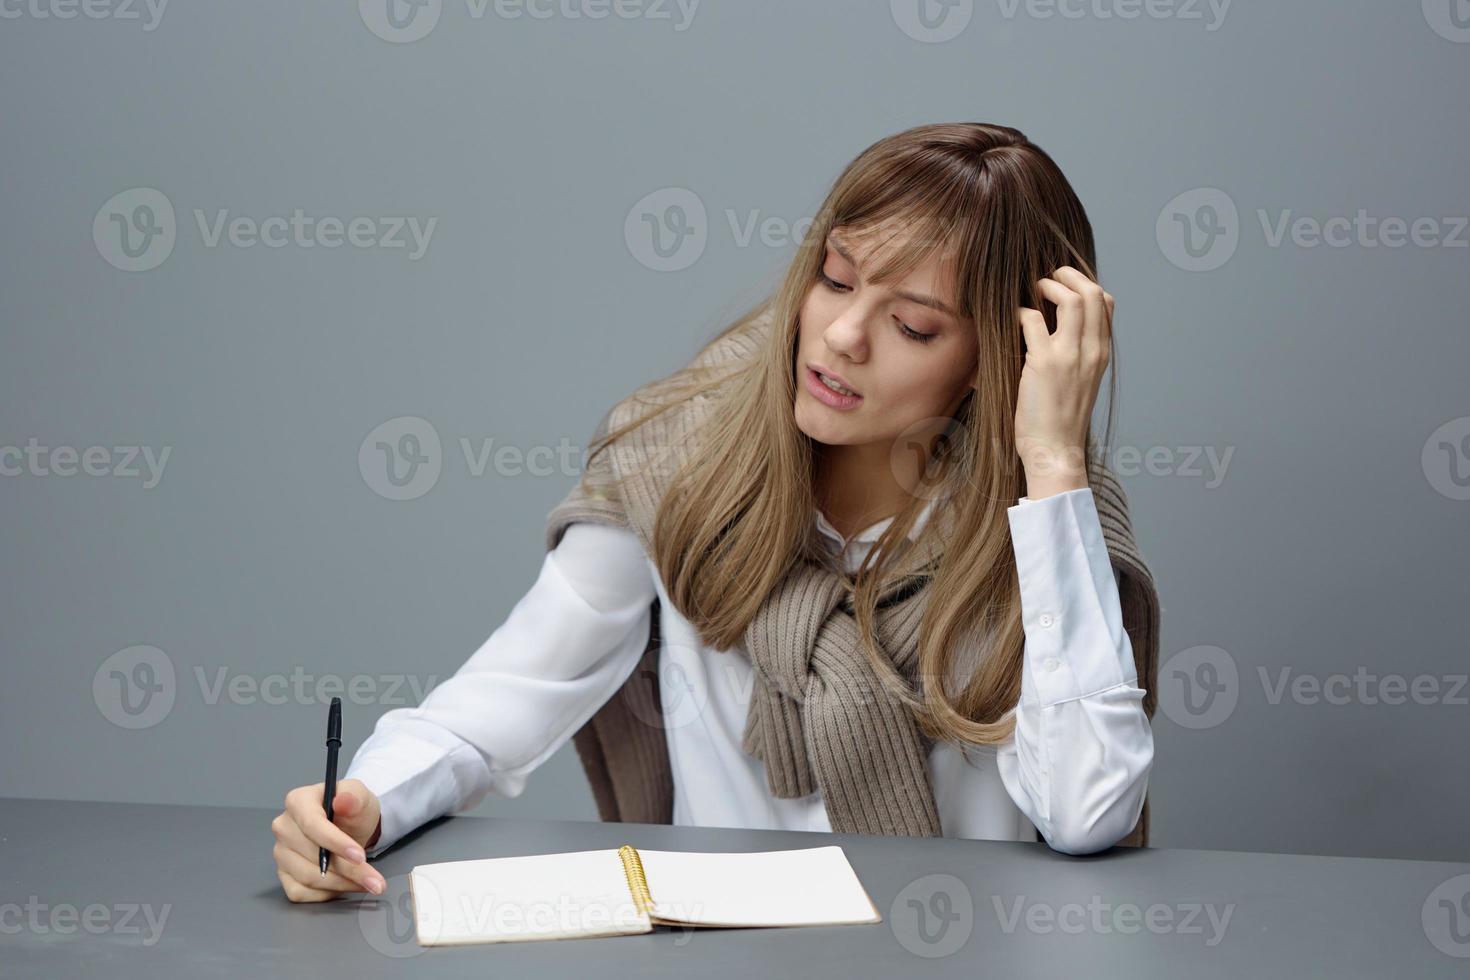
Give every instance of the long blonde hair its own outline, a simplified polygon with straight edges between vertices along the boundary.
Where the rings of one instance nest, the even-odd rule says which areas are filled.
[[[1024,634],[1016,569],[1006,509],[1025,493],[1025,475],[1015,448],[1014,417],[1025,348],[1015,309],[1023,305],[1043,311],[1054,326],[1054,310],[1033,283],[1070,264],[1096,281],[1093,235],[1083,207],[1055,162],[1015,128],[978,123],[920,125],[871,144],[846,167],[824,200],[777,291],[723,329],[704,350],[768,317],[770,327],[758,351],[732,374],[695,363],[638,391],[651,411],[608,433],[589,449],[599,454],[624,434],[691,398],[717,395],[719,407],[699,431],[698,444],[660,499],[651,554],[670,600],[714,650],[735,648],[765,597],[797,559],[823,560],[812,533],[815,445],[794,423],[795,370],[800,308],[821,267],[829,231],[903,227],[905,243],[869,279],[898,279],[935,253],[951,264],[962,319],[973,320],[978,338],[976,389],[967,394],[942,437],[932,441],[927,473],[945,490],[911,496],[853,575],[846,575],[866,653],[885,689],[907,704],[925,735],[949,742],[994,745],[1011,736],[1020,689]],[[910,552],[908,538],[927,500],[937,496],[952,520],[944,543],[934,542],[940,522],[927,519],[915,540],[938,553],[919,636],[918,685],[906,681],[883,655],[875,636],[877,602],[898,576],[899,556]],[[1106,447],[1112,436],[1117,367],[1110,376]],[[1083,452],[1093,461],[1095,443],[1089,431]]]

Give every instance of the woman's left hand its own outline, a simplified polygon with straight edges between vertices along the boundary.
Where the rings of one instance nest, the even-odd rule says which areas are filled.
[[[1113,297],[1087,276],[1071,266],[1061,266],[1049,277],[1036,281],[1043,296],[1057,305],[1057,329],[1049,335],[1042,312],[1025,306],[1018,311],[1027,349],[1019,387],[1015,424],[1016,446],[1027,476],[1027,497],[1035,499],[1086,486],[1085,443],[1100,383],[1109,361]]]

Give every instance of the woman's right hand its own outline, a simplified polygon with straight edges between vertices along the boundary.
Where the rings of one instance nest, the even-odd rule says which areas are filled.
[[[358,779],[345,779],[338,781],[333,801],[333,820],[328,822],[324,807],[324,782],[294,788],[285,796],[285,810],[272,820],[271,828],[276,840],[273,851],[279,880],[290,902],[319,902],[333,899],[344,893],[365,891],[381,895],[386,885],[382,875],[366,863],[365,849],[376,843],[381,832],[379,799]],[[319,847],[326,847],[331,857],[326,878],[319,876]]]

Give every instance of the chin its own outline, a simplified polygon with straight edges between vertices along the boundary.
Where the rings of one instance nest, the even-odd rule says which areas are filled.
[[[794,411],[794,420],[797,428],[814,441],[827,445],[842,445],[857,444],[867,441],[841,418],[834,418],[835,413],[821,405],[803,404],[799,399]]]

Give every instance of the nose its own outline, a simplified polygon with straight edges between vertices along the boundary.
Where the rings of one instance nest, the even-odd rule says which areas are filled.
[[[823,339],[826,346],[835,353],[855,362],[860,362],[866,358],[867,337],[864,318],[865,314],[856,305],[843,311],[823,332]]]

